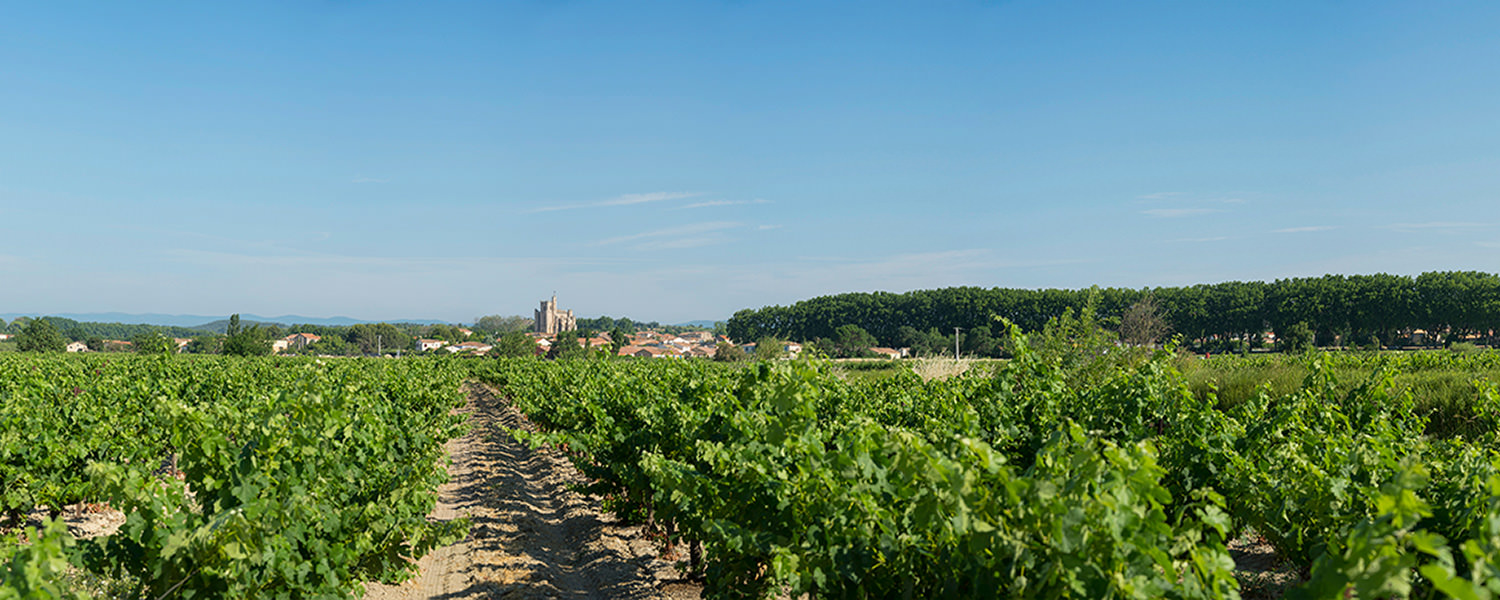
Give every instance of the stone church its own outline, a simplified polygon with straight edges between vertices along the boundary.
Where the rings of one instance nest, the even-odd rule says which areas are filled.
[[[534,331],[541,333],[554,334],[565,331],[577,330],[576,319],[572,310],[562,311],[558,310],[555,294],[550,301],[541,301],[539,309],[535,311]]]

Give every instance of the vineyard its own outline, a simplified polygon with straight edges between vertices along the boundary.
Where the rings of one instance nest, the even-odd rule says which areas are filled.
[[[29,543],[17,546],[13,534],[0,544],[0,598],[81,598],[89,581],[127,590],[124,596],[158,598],[346,597],[360,593],[363,581],[395,581],[410,575],[409,557],[464,536],[465,522],[429,523],[436,486],[444,479],[443,442],[461,432],[461,418],[450,413],[461,401],[462,368],[434,361],[345,361],[143,358],[7,356],[0,358],[0,510],[12,525],[36,508],[55,515],[67,504],[105,503],[126,513],[124,525],[112,535],[75,542],[58,521],[49,520],[40,531],[23,532]]]
[[[1483,387],[1461,415],[1444,415],[1468,426],[1429,432],[1431,412],[1393,379],[1432,370],[1470,370],[1495,360],[1448,354],[1299,357],[1307,376],[1288,394],[1259,393],[1226,407],[1191,386],[1168,353],[1090,352],[1014,333],[1015,358],[993,374],[926,382],[909,373],[882,379],[844,379],[831,366],[805,361],[729,369],[707,364],[496,362],[476,374],[506,391],[544,431],[513,430],[516,438],[565,450],[592,482],[588,490],[616,512],[645,522],[687,552],[708,597],[915,597],[1234,598],[1240,591],[1225,541],[1250,532],[1263,537],[1302,578],[1288,598],[1493,597],[1500,593],[1500,439],[1494,429],[1500,406],[1493,388]],[[1354,365],[1367,367],[1358,382],[1338,379]]]
[[[1474,376],[1500,368],[1500,357],[1484,353],[1353,354],[1185,360],[1168,351],[1127,350],[1054,330],[1026,336],[1011,330],[1012,360],[966,374],[929,381],[906,369],[881,377],[847,377],[836,364],[809,360],[733,365],[697,361],[363,360],[0,356],[0,507],[6,524],[80,503],[105,503],[125,513],[125,524],[114,534],[77,541],[55,520],[0,540],[0,598],[79,597],[104,584],[130,597],[357,597],[369,581],[396,582],[413,575],[412,559],[464,537],[467,521],[428,518],[445,475],[443,443],[462,433],[463,381],[483,382],[530,421],[481,422],[479,434],[561,454],[581,473],[580,489],[627,523],[640,523],[709,598],[817,597],[1234,598],[1246,592],[1227,544],[1250,535],[1265,542],[1297,575],[1291,598],[1500,597],[1500,393]],[[1464,399],[1434,402],[1421,395],[1462,377]]]

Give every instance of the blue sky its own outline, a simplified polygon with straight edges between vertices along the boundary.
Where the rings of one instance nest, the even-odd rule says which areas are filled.
[[[0,21],[0,312],[257,313],[469,321],[482,314],[526,314],[551,293],[579,313],[671,322],[729,317],[735,310],[847,291],[896,291],[960,285],[1015,287],[1154,286],[1343,273],[1500,269],[1500,3],[1164,2],[358,2],[315,2],[5,3]]]

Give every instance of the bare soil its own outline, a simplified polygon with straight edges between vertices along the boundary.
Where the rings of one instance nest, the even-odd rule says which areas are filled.
[[[1263,537],[1251,531],[1227,544],[1227,548],[1236,565],[1235,575],[1241,586],[1241,596],[1246,600],[1269,600],[1282,598],[1289,589],[1304,581],[1296,566],[1277,555],[1274,549]]]
[[[378,600],[496,598],[644,599],[670,597],[700,597],[701,588],[680,582],[672,562],[660,558],[638,526],[626,526],[600,510],[596,504],[568,487],[583,480],[564,456],[548,449],[533,450],[513,440],[503,429],[527,425],[524,416],[491,389],[481,386],[469,387],[469,433],[448,443],[450,481],[439,489],[439,503],[430,518],[444,521],[468,516],[472,524],[468,538],[433,551],[418,562],[419,575],[397,587],[370,583],[366,597]]]
[[[70,534],[78,540],[113,534],[126,520],[124,513],[111,507],[108,503],[79,503],[63,507],[57,516],[67,527]],[[16,529],[29,528],[40,529],[45,518],[49,516],[46,509],[35,509],[26,515],[26,522]],[[7,534],[18,533],[14,530],[8,531],[0,530]]]

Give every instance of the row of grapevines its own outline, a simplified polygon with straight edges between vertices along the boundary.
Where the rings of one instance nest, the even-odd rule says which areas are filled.
[[[463,531],[465,523],[428,523],[437,485],[444,479],[443,443],[460,432],[462,416],[454,415],[465,370],[450,361],[308,360],[210,358],[184,361],[178,358],[8,357],[0,361],[0,394],[5,410],[0,425],[0,467],[12,511],[82,500],[105,501],[127,513],[126,522],[116,534],[77,543],[68,552],[71,561],[88,572],[138,582],[143,597],[345,597],[358,594],[364,580],[397,580],[409,574],[412,558]],[[176,463],[182,481],[160,475],[163,463]]]
[[[1079,357],[1029,350],[1026,338],[1013,332],[1015,358],[993,375],[926,383],[906,374],[875,382],[844,382],[816,364],[802,363],[735,371],[710,365],[498,362],[483,376],[501,385],[545,432],[517,437],[565,447],[611,505],[701,547],[708,592],[719,597],[783,592],[843,595],[975,595],[994,586],[1008,595],[1233,597],[1220,539],[1249,525],[1313,577],[1301,593],[1319,597],[1329,590],[1468,597],[1469,584],[1494,587],[1489,524],[1500,526],[1496,435],[1430,439],[1410,394],[1393,392],[1390,373],[1404,365],[1375,364],[1376,373],[1360,386],[1339,386],[1330,357],[1312,358],[1302,390],[1278,398],[1265,393],[1226,412],[1194,394],[1164,355],[1137,361],[1108,357],[1107,368],[1078,368]],[[1473,409],[1492,419],[1500,410],[1491,391]],[[1399,556],[1404,570],[1370,559],[1371,548]]]
[[[1223,541],[1230,525],[1219,496],[1207,490],[1175,500],[1165,485],[1158,447],[1151,442],[1101,440],[1064,418],[1047,427],[998,426],[1012,416],[1039,422],[1061,413],[1022,415],[1044,409],[1039,391],[975,378],[933,384],[910,379],[862,384],[841,381],[814,364],[761,365],[738,372],[701,365],[500,362],[485,377],[503,386],[547,433],[516,436],[566,447],[602,495],[618,506],[647,516],[668,532],[700,547],[707,594],[717,597],[763,596],[778,592],[844,596],[969,597],[998,591],[1013,597],[1227,597],[1236,593]],[[1014,410],[996,413],[989,398],[1000,391],[1035,401]],[[1031,449],[1022,465],[985,438]]]

